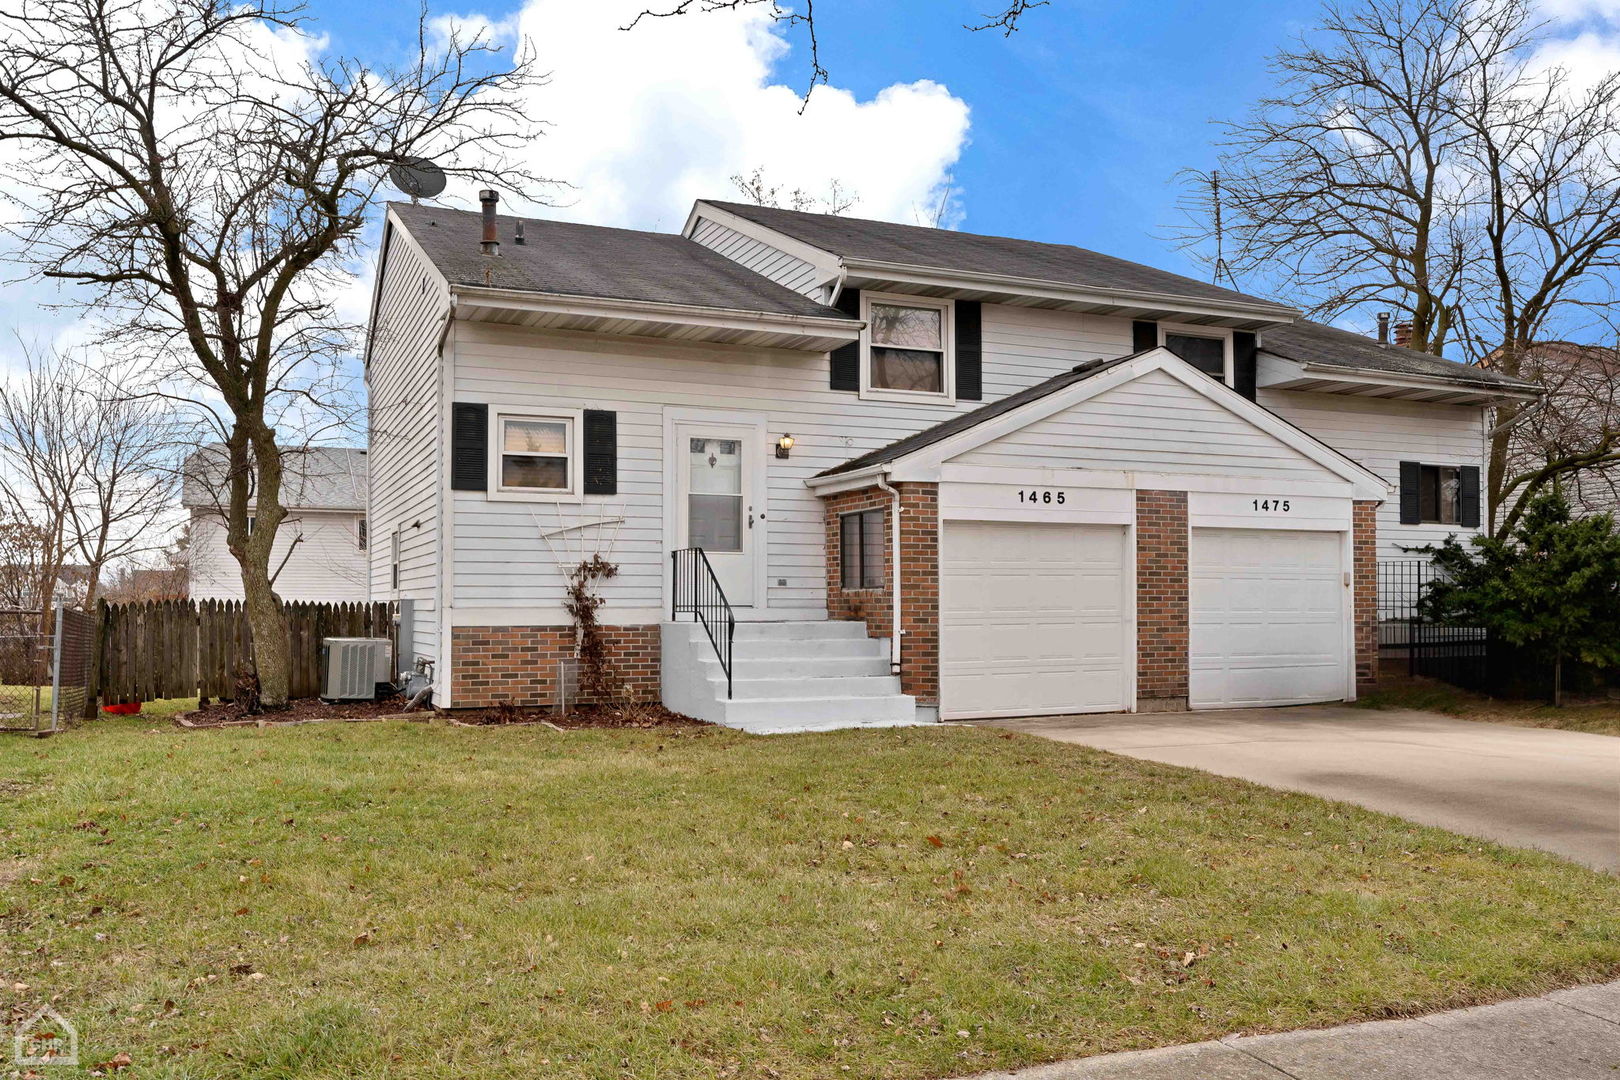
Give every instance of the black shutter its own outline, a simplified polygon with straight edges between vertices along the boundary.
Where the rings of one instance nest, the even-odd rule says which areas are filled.
[[[830,355],[830,375],[829,388],[836,391],[860,391],[860,344],[858,340],[833,350]],[[856,289],[846,289],[841,292],[835,305],[840,311],[858,318],[860,311],[860,291]]]
[[[982,400],[982,309],[980,301],[960,301],[955,302],[955,326],[956,340],[955,397],[960,400]]]
[[[457,403],[452,404],[452,441],[451,484],[452,490],[484,491],[488,489],[488,405],[481,403]]]
[[[1420,495],[1421,477],[1421,463],[1403,460],[1400,464],[1400,524],[1419,524],[1421,520]]]
[[[585,410],[583,414],[584,494],[617,495],[617,431],[616,412],[604,410]]]
[[[1150,350],[1159,345],[1158,334],[1158,323],[1150,321],[1136,321],[1132,323],[1133,341],[1133,351],[1138,353]]]
[[[1255,333],[1238,331],[1233,333],[1234,375],[1234,389],[1250,401],[1254,401],[1256,397],[1257,371],[1257,341]]]
[[[1480,468],[1476,466],[1461,466],[1459,470],[1459,522],[1463,527],[1476,528],[1480,526],[1481,516]]]

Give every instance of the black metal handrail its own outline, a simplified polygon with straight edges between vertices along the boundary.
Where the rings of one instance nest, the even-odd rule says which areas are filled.
[[[672,622],[684,613],[692,614],[704,627],[726,677],[727,698],[732,698],[733,648],[736,621],[732,608],[721,587],[704,550],[700,548],[672,550]]]

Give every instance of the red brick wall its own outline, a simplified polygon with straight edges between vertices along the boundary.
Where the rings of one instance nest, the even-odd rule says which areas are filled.
[[[937,705],[940,699],[939,670],[939,549],[938,486],[932,483],[895,484],[901,496],[901,561],[902,690],[922,704]]]
[[[1186,709],[1189,671],[1188,526],[1187,494],[1183,491],[1137,491],[1137,688],[1138,708],[1149,711]]]
[[[1370,689],[1378,678],[1378,638],[1376,540],[1376,514],[1378,503],[1369,501],[1356,501],[1353,507],[1352,545],[1353,551],[1353,587],[1356,681],[1358,693]]]
[[[874,487],[839,493],[825,498],[827,595],[829,618],[836,620],[865,620],[870,636],[888,638],[892,630],[889,583],[890,569],[889,517],[892,500],[888,494]],[[884,546],[882,587],[877,589],[843,589],[841,568],[842,546],[841,518],[843,514],[875,508],[884,510]]]
[[[452,706],[457,707],[487,707],[503,700],[526,706],[549,706],[558,704],[559,661],[574,657],[574,627],[566,626],[455,627],[452,632]],[[606,626],[602,628],[613,663],[632,700],[639,702],[657,702],[661,697],[660,660],[660,628],[656,625],[636,626]]]
[[[871,637],[889,638],[892,633],[891,587],[893,579],[891,529],[892,497],[876,487],[829,495],[824,501],[826,516],[826,562],[829,618],[865,621]],[[901,500],[901,566],[902,690],[924,704],[939,703],[938,620],[938,496],[936,483],[895,484]],[[841,583],[841,515],[871,508],[883,508],[885,533],[883,587],[875,590],[845,590]]]

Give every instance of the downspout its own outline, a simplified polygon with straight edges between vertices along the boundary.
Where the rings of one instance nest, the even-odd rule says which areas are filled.
[[[903,511],[899,492],[886,482],[890,469],[886,466],[876,479],[876,486],[890,496],[892,502],[891,525],[891,562],[891,675],[899,675],[902,669],[901,656],[902,621],[901,616],[902,607],[900,558],[901,540],[900,516]]]

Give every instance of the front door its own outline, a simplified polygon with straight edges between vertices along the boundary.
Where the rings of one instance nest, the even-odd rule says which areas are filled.
[[[754,607],[758,582],[757,556],[764,542],[763,505],[757,501],[762,448],[758,430],[752,426],[686,422],[676,426],[674,451],[680,490],[676,514],[679,545],[703,549],[728,601],[735,607]]]

